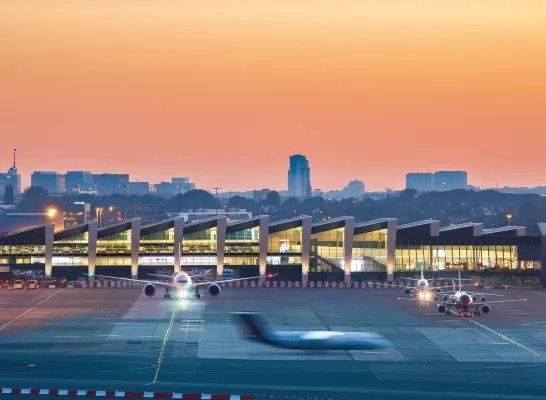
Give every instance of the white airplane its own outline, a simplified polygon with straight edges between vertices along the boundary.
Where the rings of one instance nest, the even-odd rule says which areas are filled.
[[[427,280],[424,276],[424,267],[425,266],[421,265],[421,275],[419,279],[413,278],[399,278],[404,280],[417,281],[415,287],[408,286],[404,289],[404,293],[412,295],[417,296],[421,299],[430,300],[430,299],[437,300],[437,296],[432,293],[441,293],[443,289],[452,288],[452,286],[446,286],[434,287],[430,286],[430,283],[435,280],[444,280],[447,278],[439,278]],[[471,279],[464,279],[469,281]]]
[[[490,313],[491,307],[487,304],[510,302],[527,301],[527,299],[503,300],[486,302],[486,295],[491,296],[504,296],[500,295],[474,292],[467,292],[462,290],[462,280],[459,270],[459,289],[456,289],[455,280],[453,280],[453,291],[451,294],[443,296],[443,301],[438,302],[425,300],[423,302],[436,303],[438,312],[447,315],[454,315],[460,317],[465,317],[480,316],[479,306],[484,314]],[[411,299],[405,299],[399,298],[402,300],[413,300]],[[482,301],[477,302],[478,298]]]
[[[169,280],[168,282],[154,282],[143,280],[127,278],[123,278],[100,275],[89,275],[92,276],[132,282],[144,283],[144,293],[147,297],[151,297],[155,296],[157,291],[156,286],[165,289],[164,299],[172,298],[171,292],[175,292],[178,297],[187,297],[192,292],[198,300],[202,297],[199,291],[200,287],[208,287],[208,294],[212,296],[218,296],[221,290],[219,284],[220,283],[257,279],[265,276],[258,276],[245,278],[233,279],[210,282],[193,282],[192,277],[183,271],[170,275],[148,274],[150,275]],[[199,275],[193,275],[193,279],[199,277]],[[274,275],[270,274],[266,276],[270,278]]]

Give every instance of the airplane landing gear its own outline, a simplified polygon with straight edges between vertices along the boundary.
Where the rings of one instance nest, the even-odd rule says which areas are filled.
[[[195,295],[197,299],[200,299],[201,297],[201,295],[200,295],[198,287],[196,287],[195,291]]]
[[[166,293],[164,295],[164,299],[170,299],[171,297],[170,290],[167,288],[165,289]]]

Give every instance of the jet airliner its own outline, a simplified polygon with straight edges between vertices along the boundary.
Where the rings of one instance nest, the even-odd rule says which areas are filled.
[[[466,317],[479,316],[482,312],[485,314],[490,313],[491,307],[487,304],[525,301],[528,299],[522,299],[490,301],[486,303],[486,295],[491,296],[503,296],[499,295],[474,292],[467,292],[462,290],[462,281],[460,271],[458,282],[459,289],[456,288],[455,280],[453,280],[453,293],[444,295],[443,300],[439,302],[424,300],[424,302],[436,304],[438,312],[447,315],[452,315],[460,317]],[[400,299],[403,300],[412,300],[410,299]]]
[[[100,275],[89,275],[92,276],[131,282],[144,283],[144,294],[148,297],[154,297],[157,291],[156,286],[165,289],[164,299],[172,298],[172,291],[179,297],[185,297],[193,293],[198,300],[202,297],[199,291],[199,287],[207,287],[208,294],[211,296],[218,296],[221,290],[219,284],[223,283],[255,279],[261,278],[266,276],[257,276],[245,278],[233,279],[209,282],[196,282],[192,281],[192,277],[184,271],[181,271],[170,276],[169,275],[150,274],[149,275],[169,280],[166,282],[154,282],[143,280],[127,278],[123,278]],[[194,274],[193,278],[197,278],[199,276]],[[269,274],[268,279],[274,275]]]
[[[250,312],[237,312],[233,313],[237,318],[246,339],[275,347],[287,349],[312,350],[374,350],[391,348],[393,344],[377,333],[359,332],[315,331],[276,331],[268,329],[258,313]]]

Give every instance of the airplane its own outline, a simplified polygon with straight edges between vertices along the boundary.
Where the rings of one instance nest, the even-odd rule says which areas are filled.
[[[236,312],[234,313],[246,339],[279,348],[302,350],[374,350],[392,348],[392,343],[377,333],[362,332],[313,331],[275,331],[268,329],[266,325],[258,313],[252,312]]]
[[[432,300],[438,300],[438,296],[432,293],[442,293],[442,289],[452,288],[452,286],[448,286],[432,287],[429,282],[436,280],[444,280],[447,278],[439,278],[427,280],[424,276],[424,267],[422,263],[420,272],[421,274],[420,278],[399,278],[404,280],[417,281],[415,287],[407,286],[404,290],[404,294],[408,294],[414,296],[419,296],[420,299]],[[463,279],[466,280],[470,281],[470,279]]]
[[[423,302],[436,303],[438,312],[447,315],[454,315],[458,317],[465,317],[479,316],[482,312],[487,315],[492,308],[487,304],[511,302],[527,301],[527,299],[502,300],[486,302],[486,295],[493,296],[504,296],[500,295],[472,292],[467,292],[462,290],[462,281],[460,271],[458,282],[459,290],[456,289],[455,280],[453,280],[453,293],[444,296],[442,301],[438,302],[425,300]],[[401,300],[411,300],[413,299],[408,299],[398,298]],[[480,298],[481,302],[475,302]],[[478,310],[481,305],[481,312]]]
[[[219,284],[222,283],[255,279],[266,277],[262,275],[251,277],[217,281],[201,282],[193,282],[192,277],[197,279],[198,275],[189,276],[185,271],[181,271],[170,276],[157,274],[149,274],[149,275],[169,280],[171,282],[152,282],[144,280],[126,278],[122,278],[102,275],[88,275],[98,277],[133,282],[144,283],[144,293],[147,297],[151,297],[155,296],[157,291],[156,286],[164,288],[165,290],[164,298],[169,299],[172,297],[171,292],[173,291],[179,295],[186,295],[193,292],[198,300],[202,297],[199,291],[200,287],[208,286],[208,294],[211,296],[218,296],[221,290]],[[268,273],[267,278],[271,279],[274,275]]]

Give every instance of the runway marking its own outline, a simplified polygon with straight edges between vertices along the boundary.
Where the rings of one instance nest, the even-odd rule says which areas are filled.
[[[534,291],[533,292],[533,293],[538,294],[538,295],[546,297],[546,294]]]
[[[4,330],[4,329],[24,316],[28,313],[32,311],[36,308],[62,291],[64,290],[62,289],[61,289],[54,293],[50,296],[44,299],[37,304],[33,307],[29,309],[17,317],[0,327],[0,331]]]
[[[59,336],[53,336],[56,338],[81,338],[82,336],[66,335],[63,335]]]
[[[489,332],[494,334],[508,342],[524,350],[541,359],[546,360],[546,356],[541,353],[530,348],[512,339],[507,336],[472,319],[467,320],[476,325],[481,327]]]
[[[177,302],[172,314],[168,327],[165,333],[164,339],[162,344],[159,356],[155,373],[153,381],[150,383],[152,384],[156,383],[163,361],[167,343],[174,324],[177,313],[180,307],[181,302]]]

